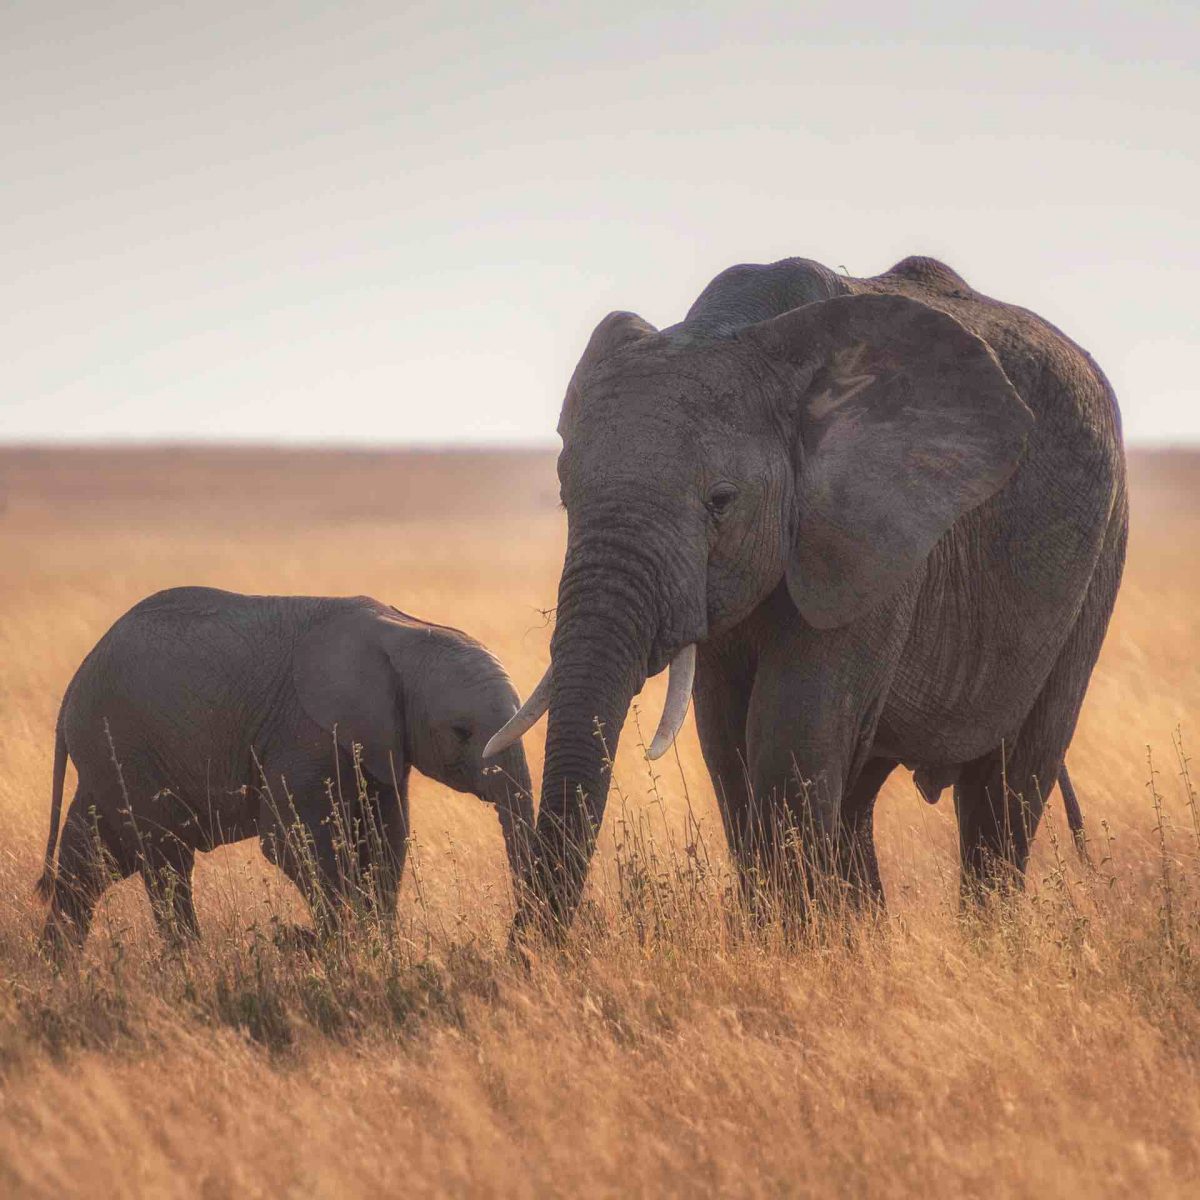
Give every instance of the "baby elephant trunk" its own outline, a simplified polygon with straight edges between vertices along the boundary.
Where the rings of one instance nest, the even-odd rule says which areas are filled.
[[[521,743],[517,743],[487,763],[489,798],[497,809],[514,887],[519,890],[528,875],[531,840],[534,824],[534,814],[530,773]]]

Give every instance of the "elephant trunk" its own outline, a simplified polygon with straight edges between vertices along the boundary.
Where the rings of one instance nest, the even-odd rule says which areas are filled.
[[[551,646],[552,666],[549,718],[541,798],[528,890],[518,914],[517,930],[535,924],[549,933],[569,925],[577,907],[604,810],[620,732],[633,697],[645,681],[661,621],[661,587],[656,586],[655,564],[644,548],[585,546],[570,547],[560,586],[556,629]]]
[[[519,742],[507,750],[488,766],[491,781],[490,792],[498,815],[513,883],[518,890],[528,876],[534,827],[534,813],[530,772],[522,747]]]

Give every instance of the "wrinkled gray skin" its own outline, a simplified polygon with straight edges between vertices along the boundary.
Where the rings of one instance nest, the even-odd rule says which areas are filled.
[[[1110,386],[1090,356],[1035,314],[982,296],[941,262],[911,257],[874,279],[844,278],[806,259],[732,267],[712,281],[680,324],[659,332],[631,313],[613,313],[598,325],[568,388],[561,416],[559,474],[569,528],[553,641],[548,737],[531,886],[517,924],[568,922],[575,911],[609,783],[595,729],[599,721],[612,754],[632,696],[688,643],[699,644],[694,699],[700,738],[744,889],[752,899],[763,880],[787,876],[781,844],[787,828],[804,830],[854,896],[883,900],[871,829],[875,795],[897,764],[912,769],[927,799],[953,784],[965,890],[975,893],[1021,877],[1047,792],[1059,774],[1117,593],[1126,546],[1127,502],[1119,412]]]
[[[206,588],[178,588],[151,595],[119,619],[86,658],[68,687],[58,722],[51,831],[41,888],[52,899],[45,937],[54,944],[85,939],[96,900],[110,881],[141,871],[163,933],[193,935],[198,931],[190,886],[195,852],[258,835],[265,853],[301,887],[319,920],[334,919],[357,875],[376,866],[374,900],[385,915],[393,914],[407,847],[409,769],[496,805],[514,875],[520,876],[533,818],[528,767],[519,744],[485,765],[481,748],[518,707],[517,694],[499,662],[481,645],[457,630],[425,623],[369,598],[247,596]],[[79,786],[63,827],[56,873],[54,851],[68,753],[78,769]],[[362,768],[375,813],[359,811],[352,748],[362,746]],[[328,779],[342,799],[341,828],[357,830],[339,856]],[[311,852],[297,855],[297,829],[311,838]],[[103,869],[95,856],[97,835],[109,861]]]

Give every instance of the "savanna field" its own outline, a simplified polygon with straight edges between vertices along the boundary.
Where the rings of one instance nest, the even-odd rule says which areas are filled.
[[[544,670],[565,532],[550,453],[355,453],[187,449],[0,452],[0,1193],[6,1196],[782,1195],[919,1196],[1198,1195],[1200,1178],[1200,454],[1132,453],[1132,538],[1124,586],[1068,760],[1087,820],[1093,869],[1077,860],[1056,794],[1038,838],[1026,895],[1004,910],[965,919],[958,911],[956,834],[951,800],[930,808],[901,770],[886,785],[875,823],[890,912],[879,926],[816,926],[802,939],[745,929],[731,889],[722,832],[690,716],[676,749],[649,769],[630,718],[584,913],[562,948],[536,945],[523,965],[504,951],[512,901],[497,818],[478,801],[413,777],[414,838],[397,924],[308,950],[282,933],[308,916],[298,895],[251,841],[201,856],[196,877],[202,943],[179,952],[157,940],[140,880],[110,890],[80,960],[57,971],[36,952],[43,909],[33,891],[47,837],[55,713],[74,667],[118,615],[153,590],[192,582],[251,592],[373,595],[416,615],[465,629],[497,652],[524,695]],[[657,721],[665,679],[655,679],[638,702],[646,739]],[[535,780],[540,776],[544,723],[525,738]]]

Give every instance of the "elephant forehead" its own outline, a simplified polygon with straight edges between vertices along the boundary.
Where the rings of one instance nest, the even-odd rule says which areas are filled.
[[[745,358],[734,341],[685,343],[659,336],[641,340],[595,362],[582,362],[573,379],[573,386],[587,402],[602,402],[604,397],[618,397],[639,394],[657,395],[660,400],[710,396],[721,389],[729,378],[743,371]]]
[[[564,479],[594,471],[609,472],[623,466],[633,470],[650,469],[665,477],[680,473],[692,473],[693,468],[725,464],[730,470],[742,460],[762,456],[761,441],[775,439],[775,427],[762,407],[739,393],[721,395],[710,391],[682,396],[634,394],[621,398],[608,397],[593,407],[564,433],[559,475]]]
[[[684,443],[714,429],[733,432],[752,418],[758,407],[754,402],[758,390],[747,374],[712,353],[680,355],[673,359],[644,361],[636,358],[601,366],[575,386],[564,407],[563,440],[569,451],[576,442],[585,448],[595,445],[635,452],[640,445],[654,445],[657,439],[682,439]]]
[[[576,400],[576,423],[584,425],[595,423],[607,424],[618,419],[627,423],[640,420],[654,421],[682,416],[688,409],[705,403],[710,394],[708,383],[703,377],[663,365],[628,364],[622,368],[610,367],[600,370],[580,383]]]
[[[562,482],[568,490],[585,489],[589,491],[634,480],[667,488],[690,477],[702,457],[700,433],[696,425],[677,410],[646,412],[639,406],[614,406],[590,414],[588,420],[577,425],[565,439],[559,470]]]
[[[460,688],[506,696],[513,688],[505,670],[497,658],[481,644],[460,635],[458,640],[447,640],[438,648],[439,652],[431,660],[431,664],[437,672]]]

